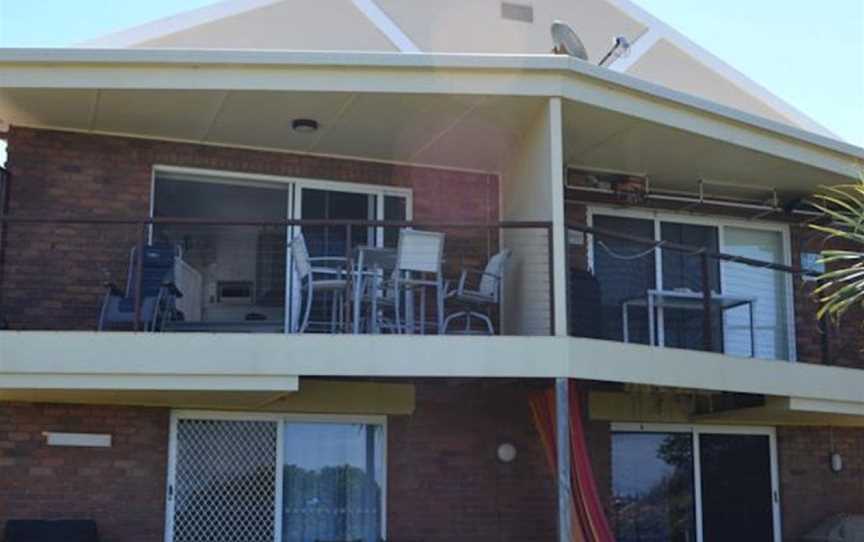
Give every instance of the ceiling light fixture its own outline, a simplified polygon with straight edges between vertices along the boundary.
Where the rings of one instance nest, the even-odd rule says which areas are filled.
[[[303,118],[299,118],[292,121],[292,129],[297,132],[304,133],[311,133],[317,131],[319,127],[319,124],[316,120]]]

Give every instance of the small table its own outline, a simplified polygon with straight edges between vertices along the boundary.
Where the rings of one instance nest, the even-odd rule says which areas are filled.
[[[629,307],[643,307],[648,309],[649,331],[649,344],[655,346],[656,320],[656,310],[671,309],[704,311],[704,297],[702,293],[689,290],[669,290],[647,289],[645,294],[626,299],[622,303],[623,338],[625,343],[629,343]],[[721,312],[746,305],[749,309],[749,316],[751,348],[751,357],[755,357],[755,336],[754,313],[756,298],[711,292],[710,306],[720,308]],[[656,342],[663,346],[662,334],[658,334]]]
[[[362,245],[354,248],[353,253],[353,260],[357,264],[352,268],[353,288],[353,313],[352,330],[354,334],[360,334],[360,317],[364,285],[364,281],[369,277],[374,281],[381,279],[381,275],[392,271],[396,264],[397,253],[396,249],[372,246]]]

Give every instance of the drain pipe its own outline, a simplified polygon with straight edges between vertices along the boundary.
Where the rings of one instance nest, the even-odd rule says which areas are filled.
[[[558,542],[572,542],[572,497],[571,474],[570,439],[569,385],[568,378],[555,378],[555,403],[557,466],[558,527]]]

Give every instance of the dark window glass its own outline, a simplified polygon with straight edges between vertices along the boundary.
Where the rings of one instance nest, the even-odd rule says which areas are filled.
[[[612,470],[613,502],[612,519],[617,542],[695,542],[693,462],[693,436],[689,433],[614,433],[612,437]]]
[[[716,542],[732,540],[747,542],[773,542],[773,517],[769,438],[765,435],[743,435],[703,434],[699,436],[700,451],[702,514],[704,542]]]
[[[153,240],[181,246],[185,268],[193,280],[179,276],[174,277],[184,294],[177,302],[177,308],[185,322],[248,322],[252,320],[266,323],[269,329],[281,329],[285,296],[286,227],[279,225],[218,225],[165,224],[154,227]],[[264,221],[281,222],[287,218],[289,186],[276,183],[259,183],[240,180],[234,182],[195,176],[161,176],[156,180],[154,198],[154,216],[232,221]],[[219,286],[227,283],[246,284],[250,295],[229,299],[219,295]]]
[[[302,189],[302,220],[369,220],[375,218],[375,196],[359,193],[312,189]],[[346,256],[346,225],[339,226],[304,226],[303,231],[311,257],[334,256]],[[368,228],[351,227],[351,246],[366,244],[373,240]]]
[[[664,338],[663,345],[673,347],[695,349],[704,349],[704,339],[703,312],[701,306],[698,302],[691,308],[682,309],[666,308],[662,310]],[[703,290],[702,277],[703,276],[701,256],[662,248],[662,282],[664,290],[675,290],[701,294]],[[669,242],[703,248],[711,252],[717,252],[719,245],[718,231],[717,227],[667,222],[661,222],[661,240]],[[715,351],[722,351],[722,315],[719,310],[712,310],[713,347]],[[708,281],[710,290],[720,293],[720,273],[719,260],[709,259]]]
[[[388,221],[403,221],[407,220],[407,201],[405,197],[399,196],[384,196],[384,215],[383,220]],[[384,246],[394,248],[398,245],[399,227],[388,227],[384,229]]]
[[[655,254],[650,245],[599,235],[593,235],[593,279],[574,282],[571,289],[571,313],[578,305],[587,316],[584,320],[597,331],[600,337],[611,340],[623,340],[625,323],[622,308],[624,302],[638,298],[644,300],[646,291],[656,287]],[[614,217],[605,215],[594,216],[593,224],[597,228],[654,240],[654,223],[650,220]],[[629,306],[626,324],[630,342],[648,343],[648,325],[647,312],[643,302],[642,306]],[[574,333],[578,336],[592,336],[584,331],[575,326]]]

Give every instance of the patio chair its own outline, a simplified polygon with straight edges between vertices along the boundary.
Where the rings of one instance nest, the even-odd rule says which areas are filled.
[[[330,329],[333,334],[344,324],[344,303],[345,295],[348,284],[347,277],[347,260],[343,257],[310,257],[304,236],[301,232],[289,243],[296,278],[299,282],[301,297],[305,299],[305,305],[299,325],[295,331],[292,324],[292,331],[304,334],[310,323],[311,310],[315,299],[316,292],[328,293],[332,295]],[[314,266],[318,262],[340,262],[340,267]],[[319,278],[315,276],[323,275],[327,278]]]
[[[112,283],[106,283],[107,292],[100,313],[98,327],[100,331],[112,325],[126,325],[135,322],[135,289],[141,284],[139,321],[143,324],[144,331],[157,331],[164,322],[176,315],[175,300],[183,296],[175,284],[173,276],[175,260],[180,255],[178,247],[167,244],[155,244],[144,247],[140,282],[138,276],[137,246],[130,251],[129,266],[125,293]]]
[[[444,322],[444,332],[446,332],[450,323],[459,318],[465,318],[465,327],[463,332],[467,334],[472,333],[472,317],[480,320],[485,323],[489,335],[494,335],[494,327],[489,314],[492,308],[500,304],[504,268],[512,253],[511,249],[505,249],[492,256],[489,260],[484,270],[463,269],[457,287],[446,294],[446,298],[460,306],[461,310],[447,316]],[[468,288],[468,280],[471,275],[480,277],[479,283],[476,289]]]
[[[393,306],[396,333],[404,333],[416,327],[425,334],[425,320],[426,316],[425,303],[427,287],[435,290],[437,332],[441,333],[443,329],[443,315],[444,293],[442,268],[445,234],[437,232],[422,231],[411,229],[401,229],[399,235],[395,268],[390,281],[384,285],[385,290],[389,290]],[[403,322],[402,307],[404,294],[419,290],[421,294],[420,323],[416,325],[407,313]]]
[[[11,519],[6,522],[4,542],[99,542],[98,528],[95,522],[90,520],[19,520]]]

